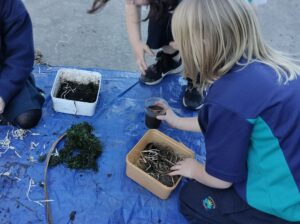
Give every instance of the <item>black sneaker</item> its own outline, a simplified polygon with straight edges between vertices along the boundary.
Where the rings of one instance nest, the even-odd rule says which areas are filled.
[[[140,80],[142,82],[147,85],[154,85],[159,83],[163,78],[165,76],[169,74],[175,74],[183,71],[183,66],[181,60],[177,61],[173,59],[179,52],[177,50],[175,53],[171,54],[167,54],[162,51],[159,51],[156,56],[156,63],[151,65],[147,68],[146,73],[145,75],[141,75]]]
[[[184,93],[183,100],[183,105],[187,108],[192,110],[196,110],[200,109],[200,108],[202,104],[203,99],[200,93],[197,88],[193,86],[193,83],[191,79],[187,78],[187,85],[186,89]]]

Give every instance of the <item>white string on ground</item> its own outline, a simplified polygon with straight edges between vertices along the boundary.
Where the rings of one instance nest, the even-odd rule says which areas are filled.
[[[13,150],[17,157],[22,158],[18,152],[17,152],[15,147],[10,145],[11,144],[10,135],[9,136],[10,132],[8,130],[6,136],[4,139],[0,140],[0,148],[4,149],[4,151],[0,152],[0,157],[5,154],[8,150]]]
[[[31,131],[23,129],[22,129],[13,129],[11,132],[12,135],[15,139],[24,140],[24,138],[27,134],[27,133]]]
[[[33,179],[31,178],[30,177],[28,188],[26,194],[27,199],[30,201],[35,203],[43,207],[44,207],[44,204],[42,204],[48,202],[52,202],[55,201],[51,199],[45,200],[32,200],[29,195],[32,189],[32,188],[36,187],[36,185]]]
[[[30,150],[36,149],[39,144],[40,143],[36,143],[32,141],[30,144]]]
[[[33,163],[37,163],[37,161],[36,158],[35,160],[33,156],[29,156],[28,160]]]
[[[8,177],[8,178],[17,180],[18,182],[22,180],[18,177],[14,176],[11,175],[11,168],[10,170],[2,173],[0,173],[0,176],[3,176]]]
[[[6,153],[7,153],[8,150],[13,150],[16,155],[20,158],[22,158],[18,152],[16,151],[15,147],[10,145],[11,143],[10,137],[9,134],[10,132],[8,131],[5,138],[1,140],[0,141],[0,148],[4,149],[4,151],[0,152],[0,157]]]

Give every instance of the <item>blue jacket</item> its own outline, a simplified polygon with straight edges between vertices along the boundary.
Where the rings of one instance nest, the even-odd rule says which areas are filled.
[[[34,59],[33,37],[31,20],[27,11],[21,0],[0,0],[0,95],[7,104],[23,87],[32,70]]]

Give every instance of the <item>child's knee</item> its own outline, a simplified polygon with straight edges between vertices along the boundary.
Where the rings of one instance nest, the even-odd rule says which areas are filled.
[[[192,187],[193,182],[188,182],[181,188],[179,196],[180,210],[180,211],[190,222],[194,215],[195,211],[193,207],[193,203],[194,204],[192,201],[193,197],[193,190],[191,189]]]
[[[42,115],[42,110],[38,109],[34,110],[27,111],[19,115],[16,119],[14,123],[17,127],[18,126],[23,129],[30,129],[36,126],[40,120]]]
[[[180,211],[186,218],[190,223],[204,223],[208,224],[213,223],[220,223],[219,221],[223,219],[218,210],[213,207],[209,207],[211,208],[206,207],[203,200],[211,193],[209,188],[195,181],[190,181],[182,187],[179,197],[180,203]],[[228,223],[226,222],[220,222],[223,223]]]

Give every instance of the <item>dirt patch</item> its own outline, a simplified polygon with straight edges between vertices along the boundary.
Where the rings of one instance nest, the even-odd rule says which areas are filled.
[[[69,81],[65,80],[61,82],[57,95],[55,97],[59,98],[71,100],[86,102],[92,103],[96,101],[98,93],[99,85],[100,84],[91,82],[87,84],[79,83],[73,81]]]

